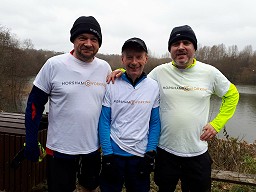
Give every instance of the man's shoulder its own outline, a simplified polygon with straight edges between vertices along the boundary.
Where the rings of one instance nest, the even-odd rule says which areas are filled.
[[[219,69],[218,69],[214,66],[210,64],[201,62],[199,61],[197,61],[196,64],[196,70],[198,71],[202,71],[206,74],[212,75],[220,73]]]
[[[170,66],[171,65],[170,61],[169,63],[164,63],[160,64],[153,69],[162,69]]]
[[[65,61],[69,58],[67,57],[71,57],[71,54],[69,53],[65,53],[57,55],[51,57],[47,60],[48,62],[46,63],[50,63],[53,64],[58,63],[62,61]]]
[[[69,53],[63,53],[61,54],[55,55],[49,58],[50,59],[54,59],[65,58],[71,56],[71,54]]]
[[[101,59],[97,57],[95,57],[94,60],[96,62],[99,64],[103,65],[110,66],[108,62],[105,60]]]
[[[158,88],[158,84],[156,80],[151,78],[152,77],[147,77],[145,80],[149,83],[153,85],[153,86],[157,86]]]
[[[148,77],[149,77],[153,79],[158,79],[160,73],[162,73],[164,71],[168,71],[168,69],[172,66],[171,63],[163,63],[165,64],[161,64],[152,69],[150,73],[149,72]]]
[[[203,68],[210,68],[208,69],[213,68],[211,69],[215,68],[213,65],[199,61],[196,61],[196,65],[197,65]]]
[[[146,78],[148,82],[148,84],[150,88],[151,89],[158,92],[159,90],[159,86],[157,81],[151,78]]]

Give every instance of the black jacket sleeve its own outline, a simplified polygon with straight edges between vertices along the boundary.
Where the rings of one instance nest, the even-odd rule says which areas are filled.
[[[41,118],[45,107],[44,107],[48,100],[48,94],[43,91],[37,87],[33,86],[28,98],[25,116],[26,137],[26,144],[25,151],[24,153],[26,158],[32,161],[38,161],[39,156],[38,139],[38,130]]]

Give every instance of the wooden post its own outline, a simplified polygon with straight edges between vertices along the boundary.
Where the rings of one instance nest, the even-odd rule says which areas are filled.
[[[216,170],[212,170],[212,180],[225,182],[238,184],[243,185],[247,185],[256,186],[256,175],[254,174],[242,174],[237,172],[227,171]]]

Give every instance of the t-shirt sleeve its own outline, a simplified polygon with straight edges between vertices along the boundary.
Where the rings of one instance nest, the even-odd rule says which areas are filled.
[[[106,107],[111,107],[111,102],[110,95],[111,91],[110,93],[110,86],[112,85],[108,84],[107,83],[105,95],[104,96],[102,105]]]
[[[229,89],[231,82],[217,69],[215,69],[214,74],[215,72],[214,85],[214,92],[217,96],[221,97],[226,94]]]
[[[49,59],[43,66],[37,75],[33,83],[34,85],[43,91],[48,94],[50,94],[51,86],[50,80],[51,81],[52,68],[50,64],[50,63]]]

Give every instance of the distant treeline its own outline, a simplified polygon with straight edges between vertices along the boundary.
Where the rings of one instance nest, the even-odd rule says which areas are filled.
[[[253,50],[251,45],[245,46],[242,51],[238,51],[238,46],[234,45],[227,48],[223,43],[219,45],[215,45],[211,47],[207,46],[200,46],[196,54],[196,58],[201,61],[208,63],[214,66],[220,70],[228,79],[237,84],[241,84],[256,85],[256,51]]]
[[[63,53],[47,50],[35,50],[31,39],[26,39],[22,41],[18,40],[15,35],[11,34],[10,30],[5,28],[0,25],[0,110],[11,112],[22,112],[21,98],[23,98],[24,91],[26,87],[28,79],[35,76],[47,59],[55,55],[61,54]],[[247,84],[256,85],[256,51],[252,51],[252,46],[248,45],[242,51],[238,51],[238,47],[235,45],[227,48],[222,43],[221,45],[207,46],[203,46],[199,45],[196,54],[197,60],[210,64],[216,67],[231,81],[236,84]],[[156,58],[149,53],[149,60],[145,68],[146,73],[150,72],[157,65],[171,61],[168,51],[160,58]],[[122,66],[121,63],[120,55],[113,54],[109,55],[99,54],[97,56],[109,62],[113,70]]]
[[[215,45],[211,47],[209,46],[203,46],[199,45],[196,54],[196,59],[214,66],[220,70],[229,80],[236,84],[256,85],[256,51],[253,51],[251,45],[246,46],[242,51],[238,51],[238,47],[235,45],[227,48],[223,43],[219,45]],[[149,60],[145,68],[145,72],[149,72],[158,65],[172,61],[169,53],[165,53],[161,58],[156,58],[150,55]],[[110,63],[113,69],[117,68],[122,67],[121,62],[120,55],[108,55],[98,54],[98,57],[102,58]]]

